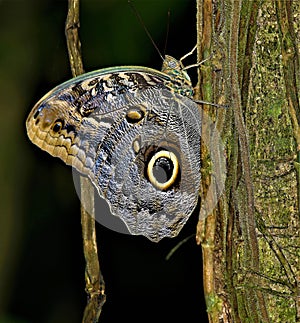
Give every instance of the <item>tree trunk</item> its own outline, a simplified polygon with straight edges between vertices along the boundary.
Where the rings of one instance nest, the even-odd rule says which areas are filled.
[[[219,187],[215,187],[215,196],[220,196],[217,207],[204,217],[200,217],[197,232],[197,242],[202,244],[204,267],[204,289],[210,322],[300,322],[300,310],[296,300],[299,295],[299,164],[300,134],[299,130],[300,116],[299,102],[300,76],[299,64],[300,40],[300,5],[298,1],[262,1],[197,0],[198,60],[212,56],[200,70],[197,93],[203,100],[230,105],[225,109],[203,108],[215,123],[215,128],[203,126],[203,136],[211,148],[215,142],[214,132],[220,133],[225,149],[219,146],[219,155],[226,161],[226,178],[224,191],[218,192]],[[204,144],[202,151],[203,178],[202,203],[207,203],[207,192],[216,173],[209,171],[213,162],[218,169],[219,163]]]

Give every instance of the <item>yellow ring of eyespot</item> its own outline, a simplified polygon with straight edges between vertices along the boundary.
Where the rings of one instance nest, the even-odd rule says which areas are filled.
[[[173,152],[162,150],[153,155],[148,164],[147,169],[147,174],[150,181],[155,187],[161,190],[165,190],[171,186],[175,181],[177,177],[179,169],[179,165],[178,160],[176,156]],[[168,181],[163,183],[159,182],[155,177],[153,173],[153,168],[156,161],[159,157],[164,157],[169,159],[172,161],[173,165],[173,170],[172,175]]]

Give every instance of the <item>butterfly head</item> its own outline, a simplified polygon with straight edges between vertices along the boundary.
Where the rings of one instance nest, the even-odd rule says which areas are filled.
[[[177,93],[181,94],[185,96],[192,97],[193,95],[193,89],[191,80],[189,76],[181,62],[181,61],[177,60],[171,56],[167,55],[166,55],[164,60],[163,63],[161,71],[164,73],[169,75],[172,79],[172,85],[170,85],[170,89]]]

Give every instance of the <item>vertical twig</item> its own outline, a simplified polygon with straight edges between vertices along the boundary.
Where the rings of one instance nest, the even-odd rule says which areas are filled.
[[[86,323],[97,322],[101,313],[102,307],[105,301],[104,284],[99,265],[96,238],[94,214],[88,214],[86,210],[81,206],[81,218],[84,254],[86,262],[85,274],[86,286],[86,291],[88,295],[88,302],[85,309],[82,322]],[[78,31],[80,25],[79,18],[79,0],[68,0],[68,12],[65,29],[69,56],[72,73],[74,77],[83,73],[84,72],[81,54],[81,46]],[[94,213],[94,188],[88,179],[84,177],[80,177],[81,195],[81,200],[84,201],[88,209]]]

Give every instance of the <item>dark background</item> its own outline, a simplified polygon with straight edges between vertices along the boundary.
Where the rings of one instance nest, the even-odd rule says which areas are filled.
[[[86,301],[84,287],[84,261],[82,249],[79,200],[74,189],[71,169],[30,143],[26,135],[25,124],[26,117],[35,102],[53,87],[71,77],[64,34],[64,26],[67,10],[67,1],[33,0],[0,0],[0,141],[1,145],[0,226],[0,323],[52,322],[80,322]],[[133,322],[154,322],[158,321],[179,322],[207,322],[202,286],[201,250],[192,238],[180,248],[168,262],[165,257],[171,249],[188,236],[194,233],[197,217],[196,212],[177,238],[164,240],[157,244],[153,243],[142,237],[124,235],[109,230],[97,223],[97,233],[101,265],[106,284],[107,301],[103,309],[101,322],[114,322],[118,320]],[[162,61],[126,1],[98,0],[81,0],[81,35],[85,71],[116,65],[139,65],[160,69]],[[135,5],[159,48],[164,52],[169,8],[171,13],[166,53],[178,58],[192,49],[196,42],[195,22],[196,8],[195,1],[181,0],[135,0]]]

